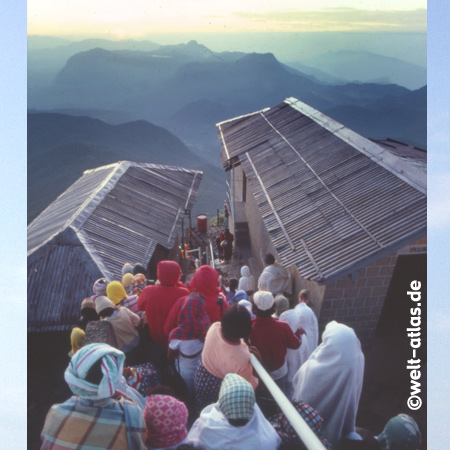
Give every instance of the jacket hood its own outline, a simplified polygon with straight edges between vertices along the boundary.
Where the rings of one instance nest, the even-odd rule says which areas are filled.
[[[174,261],[164,260],[166,261],[160,261],[157,266],[157,276],[159,281],[161,285],[169,285],[173,286],[177,285],[181,273],[181,269],[178,263]]]
[[[210,266],[205,265],[198,268],[190,281],[189,286],[192,291],[196,291],[205,296],[206,297],[217,296],[218,292],[218,283],[219,275],[217,271]]]

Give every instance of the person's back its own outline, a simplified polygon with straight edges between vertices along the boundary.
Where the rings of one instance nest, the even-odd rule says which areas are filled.
[[[194,424],[188,434],[187,441],[197,445],[203,446],[209,450],[245,450],[249,449],[266,450],[276,450],[282,441],[274,429],[263,415],[255,401],[255,393],[250,383],[236,374],[227,374],[221,384],[218,402],[205,407],[199,418]]]
[[[286,295],[290,295],[292,292],[291,281],[288,273],[284,267],[276,261],[272,254],[269,253],[265,255],[264,261],[266,265],[258,281],[258,290],[269,290],[274,296],[279,294]]]
[[[160,261],[157,267],[158,279],[160,283],[159,285],[148,286],[143,289],[138,298],[138,307],[141,311],[145,311],[151,336],[154,341],[162,348],[167,349],[167,337],[164,331],[164,325],[169,312],[178,299],[189,294],[189,290],[184,287],[178,286],[181,270],[179,264],[174,261]]]
[[[300,320],[300,325],[304,330],[308,338],[308,356],[313,352],[318,345],[318,323],[317,318],[314,312],[309,305],[309,292],[306,290],[301,290],[299,296],[299,303],[295,306],[295,310],[299,316]]]
[[[101,448],[107,448],[115,450],[127,450],[136,449],[145,450],[145,426],[142,415],[142,410],[127,396],[115,389],[122,375],[124,357],[123,353],[105,344],[92,344],[80,349],[73,357],[65,373],[65,379],[74,394],[70,399],[61,404],[53,405],[47,415],[41,435],[42,445],[40,450],[59,450]]]

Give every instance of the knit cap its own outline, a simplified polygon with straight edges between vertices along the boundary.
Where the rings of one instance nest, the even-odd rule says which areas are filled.
[[[121,282],[127,293],[129,289],[131,293],[131,284],[134,277],[133,278],[133,274],[128,272],[124,275],[123,276]]]
[[[273,307],[274,302],[274,298],[271,292],[265,291],[258,291],[253,295],[253,300],[255,304],[259,310],[264,311],[268,310]]]
[[[88,308],[95,309],[95,304],[93,300],[89,297],[88,297],[84,299],[81,304],[81,309]]]
[[[141,264],[140,263],[136,263],[133,268],[133,272],[132,270],[133,275],[142,274],[145,276],[146,275],[146,271],[145,267]]]
[[[133,274],[133,265],[129,263],[125,263],[123,267],[122,268],[122,276],[126,274],[126,273],[130,273]]]
[[[147,439],[146,444],[153,448],[166,448],[174,446],[180,443],[186,438],[187,434],[186,424],[188,419],[188,411],[184,403],[171,396],[165,395],[150,395],[147,399],[143,416],[146,423],[147,433]]]
[[[85,336],[85,331],[79,327],[75,327],[72,331],[70,336],[71,342],[71,351],[69,354],[71,358],[82,346]]]
[[[127,298],[127,295],[124,286],[118,281],[112,281],[107,285],[106,292],[108,298],[117,305],[118,304],[125,298]]]
[[[105,278],[101,278],[96,281],[95,282],[93,286],[93,291],[95,295],[106,295],[106,289],[108,282],[109,281]]]
[[[97,313],[100,314],[100,312],[107,308],[112,308],[116,309],[116,305],[108,298],[104,296],[100,296],[96,298],[95,304],[95,308]]]
[[[147,284],[147,281],[145,277],[142,273],[139,273],[134,276],[131,284],[132,288],[131,294],[134,295],[139,295]]]
[[[251,384],[239,375],[231,373],[225,376],[222,382],[219,394],[219,408],[227,419],[245,419],[250,420],[252,417],[254,412],[255,398],[255,393]]]

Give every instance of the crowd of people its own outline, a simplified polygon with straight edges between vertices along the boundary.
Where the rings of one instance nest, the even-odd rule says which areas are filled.
[[[207,265],[200,266],[186,284],[181,281],[181,268],[176,261],[159,261],[157,268],[157,281],[147,280],[145,266],[126,263],[123,267],[121,281],[100,279],[94,283],[92,296],[81,301],[81,318],[71,334],[70,361],[63,377],[74,395],[64,403],[52,406],[46,418],[41,437],[43,449],[63,450],[76,448],[143,449],[267,450],[304,448],[300,439],[251,365],[251,354],[256,357],[318,438],[326,449],[417,449],[422,436],[412,417],[401,414],[390,420],[380,436],[358,432],[356,420],[364,372],[364,358],[359,340],[352,329],[335,321],[328,323],[319,342],[317,318],[310,306],[311,294],[303,288],[294,302],[288,274],[270,253],[265,258],[266,268],[256,282],[248,266],[241,267],[241,278],[230,280],[229,286],[224,286],[218,271]]]

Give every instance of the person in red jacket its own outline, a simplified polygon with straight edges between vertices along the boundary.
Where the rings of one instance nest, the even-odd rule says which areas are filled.
[[[145,311],[151,336],[154,342],[163,349],[167,351],[167,337],[164,332],[164,325],[169,312],[178,299],[189,294],[189,289],[179,285],[179,281],[181,273],[181,269],[178,263],[174,261],[160,261],[157,266],[157,275],[160,284],[145,287],[142,291],[138,299],[138,307],[140,311]]]
[[[252,346],[254,346],[259,350],[262,360],[262,364],[283,392],[286,394],[286,382],[288,370],[286,359],[287,349],[298,349],[301,344],[301,336],[302,330],[298,329],[294,335],[288,323],[273,318],[272,315],[275,310],[275,304],[273,294],[267,291],[259,291],[254,294],[253,301],[253,311],[256,316],[251,334],[249,339]]]

